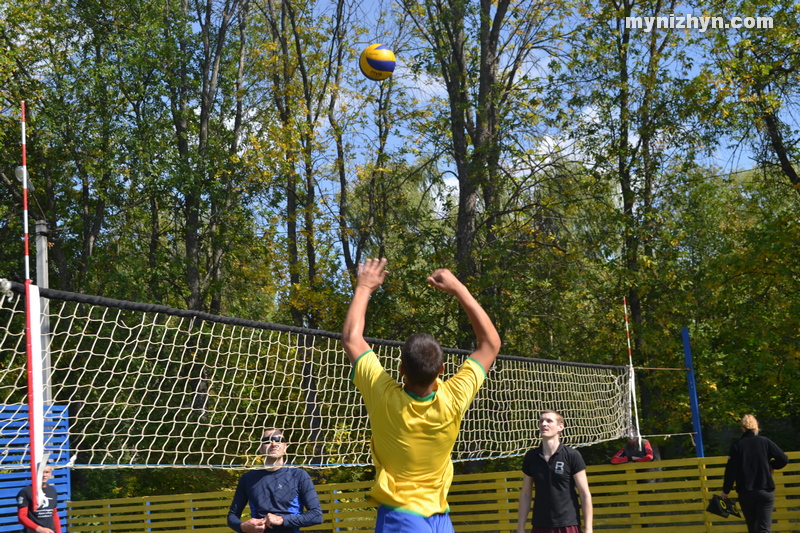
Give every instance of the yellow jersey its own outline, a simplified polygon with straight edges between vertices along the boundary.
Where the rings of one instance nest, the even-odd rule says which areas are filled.
[[[402,385],[386,372],[373,351],[369,350],[360,356],[354,364],[352,380],[362,394],[369,415],[372,432],[371,449],[376,471],[376,482],[370,493],[377,502],[388,507],[425,516],[446,512],[448,508],[447,496],[453,477],[451,454],[464,415],[486,377],[482,364],[468,357],[455,375],[445,381],[437,378],[433,392],[427,398],[419,398],[405,391]]]

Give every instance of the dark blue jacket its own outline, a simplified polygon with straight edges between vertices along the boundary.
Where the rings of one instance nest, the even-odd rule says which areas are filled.
[[[284,526],[267,529],[272,533],[298,533],[301,527],[306,527],[322,523],[322,513],[318,497],[312,481],[308,473],[298,468],[281,467],[275,470],[255,470],[245,473],[239,481],[228,515],[228,524],[234,531],[241,532],[241,516],[245,507],[249,501],[251,517],[264,518],[269,513],[283,516]]]

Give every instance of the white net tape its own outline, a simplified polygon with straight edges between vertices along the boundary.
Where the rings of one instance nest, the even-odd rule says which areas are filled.
[[[350,380],[351,367],[336,334],[230,319],[123,302],[141,310],[115,308],[119,302],[84,296],[81,303],[53,295],[83,296],[42,290],[49,298],[49,334],[50,382],[53,403],[68,407],[70,434],[60,453],[77,456],[75,467],[141,467],[164,466],[245,467],[258,464],[257,448],[263,427],[282,427],[290,441],[291,462],[312,467],[370,464],[368,419],[361,398]],[[501,356],[466,416],[452,457],[456,460],[517,456],[538,444],[537,415],[545,407],[560,410],[567,420],[566,443],[577,447],[621,437],[630,417],[628,367],[594,366]],[[0,405],[26,404],[26,361],[23,296],[0,297]],[[399,359],[399,342],[371,341],[379,357],[395,377]],[[446,375],[451,375],[466,355],[448,349]],[[6,428],[0,418],[2,436],[25,427]]]

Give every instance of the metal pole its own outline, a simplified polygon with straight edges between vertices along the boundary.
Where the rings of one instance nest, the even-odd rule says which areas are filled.
[[[50,346],[49,307],[49,299],[40,297],[41,315],[41,338],[43,369],[43,400],[46,406],[52,403],[52,396]],[[36,238],[36,258],[37,284],[40,288],[49,288],[48,251],[48,231],[47,222],[39,219],[35,222]]]
[[[689,332],[688,328],[682,328],[682,334],[685,359],[685,363],[687,370],[687,378],[690,400],[694,432],[696,436],[696,441],[697,457],[701,458],[705,457],[703,443],[698,400],[697,396],[692,354],[689,337]]]

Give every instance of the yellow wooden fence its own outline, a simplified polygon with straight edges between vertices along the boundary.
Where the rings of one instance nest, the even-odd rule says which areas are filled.
[[[636,531],[644,527],[653,532],[700,533],[737,533],[747,531],[743,520],[732,516],[726,519],[704,512],[711,495],[720,491],[726,457],[661,461],[653,463],[588,466],[587,473],[594,503],[595,530],[611,533]],[[112,533],[165,532],[195,530],[210,533],[228,533],[226,517],[232,494],[229,490],[209,493],[69,502],[67,520],[70,533]],[[516,532],[518,494],[521,484],[521,472],[498,472],[456,476],[448,498],[451,508],[451,516],[456,532]],[[323,524],[304,530],[324,532],[349,531],[373,531],[376,508],[365,499],[371,482],[317,485],[324,516]],[[775,473],[776,493],[773,533],[800,532],[800,452],[791,452],[789,466]]]

